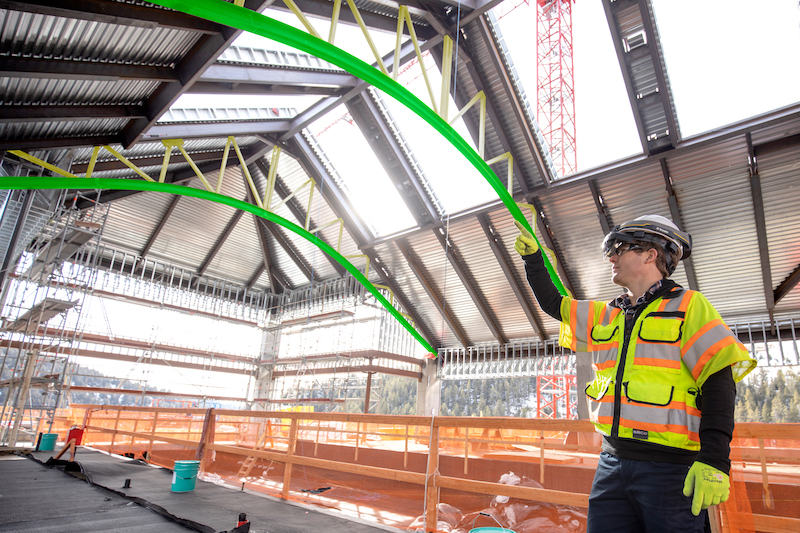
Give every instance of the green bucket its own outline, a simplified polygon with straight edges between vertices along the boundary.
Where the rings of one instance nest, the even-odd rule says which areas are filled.
[[[41,451],[53,451],[55,446],[58,435],[57,433],[43,433],[40,440],[38,450]]]
[[[175,461],[173,470],[172,485],[171,492],[186,492],[193,491],[195,487],[200,461],[194,460],[186,460],[184,461]]]

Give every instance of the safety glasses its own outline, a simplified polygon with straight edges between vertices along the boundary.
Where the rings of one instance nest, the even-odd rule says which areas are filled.
[[[604,260],[610,260],[611,257],[616,255],[619,256],[628,251],[643,250],[643,246],[638,244],[625,242],[619,240],[615,240],[608,243],[603,254]]]

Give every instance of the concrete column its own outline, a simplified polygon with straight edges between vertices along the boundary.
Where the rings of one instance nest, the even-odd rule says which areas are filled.
[[[440,409],[440,397],[441,381],[438,372],[440,359],[426,360],[423,370],[423,378],[418,384],[416,416],[438,416]]]

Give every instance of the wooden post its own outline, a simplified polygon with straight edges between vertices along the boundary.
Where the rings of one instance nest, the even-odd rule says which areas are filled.
[[[469,428],[465,428],[464,439],[464,474],[467,475],[468,473],[468,466],[469,444]]]
[[[207,449],[208,445],[213,444],[215,436],[215,416],[213,408],[208,408],[205,414],[201,437],[198,443],[195,459],[201,461],[200,470],[207,473],[211,454],[207,453]]]
[[[151,463],[152,450],[155,432],[156,430],[158,418],[158,412],[155,412],[153,417],[149,443],[148,445],[146,461]]]
[[[134,423],[134,427],[133,428],[132,433],[136,434],[138,427],[138,425],[140,418],[137,418]],[[135,436],[131,435],[130,445],[133,446],[135,440]]]
[[[284,499],[288,499],[291,475],[292,465],[291,459],[294,454],[295,447],[296,447],[298,428],[298,419],[292,419],[290,428],[289,441],[287,451],[287,460],[285,464],[284,477],[282,491],[282,496]]]
[[[371,393],[371,385],[373,372],[367,372],[367,379],[365,396],[364,409],[364,414],[369,414],[369,405]],[[370,358],[370,364],[372,363],[372,359]]]
[[[765,507],[773,510],[774,506],[769,488],[767,468],[763,438],[759,438],[758,441],[760,458],[762,473],[763,494]]]
[[[318,454],[318,446],[319,442],[320,428],[321,420],[317,420],[317,428],[315,441],[314,454],[315,458]]]
[[[83,444],[89,443],[87,438],[88,434],[88,426],[90,422],[91,418],[91,414],[94,410],[87,408],[84,413],[83,426]]]
[[[437,531],[439,490],[436,484],[436,474],[438,474],[439,444],[439,428],[432,425],[429,446],[429,462],[426,474],[425,495],[426,508],[425,529],[425,533],[432,533]]]
[[[545,460],[545,453],[544,438],[543,431],[540,431],[540,484],[544,485]]]
[[[405,427],[405,437],[404,458],[404,468],[407,468],[408,464],[408,451],[409,431],[409,427],[407,424]]]
[[[119,423],[120,417],[122,410],[118,409],[115,423],[114,428],[111,439],[111,442],[109,448],[109,452],[113,452],[114,443]]]
[[[360,422],[357,422],[356,433],[355,451],[354,456],[354,461],[358,461],[359,450],[360,438]]]

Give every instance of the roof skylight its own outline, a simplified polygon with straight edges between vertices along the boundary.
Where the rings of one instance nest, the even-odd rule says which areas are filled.
[[[709,0],[702,2],[667,0],[652,0],[682,136],[686,138],[800,101],[800,31],[800,8],[796,0],[772,0],[755,3],[741,0]]]
[[[311,124],[308,128],[346,185],[346,191],[354,207],[367,224],[377,232],[377,236],[386,235],[414,227],[416,223],[369,144],[347,111],[342,105]]]
[[[609,27],[601,2],[579,2],[572,5],[576,140],[577,166],[578,172],[643,152],[641,145],[620,68],[611,38]],[[536,3],[519,5],[509,16],[507,7],[501,11],[495,10],[495,16],[521,82],[535,109],[537,95],[536,34]]]

